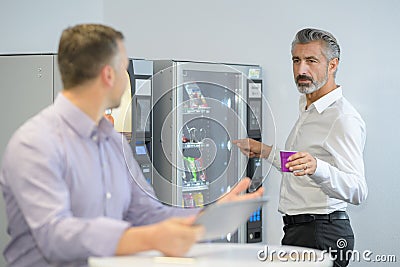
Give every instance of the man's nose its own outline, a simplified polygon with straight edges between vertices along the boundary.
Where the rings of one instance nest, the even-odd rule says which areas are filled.
[[[308,67],[306,63],[304,62],[300,62],[297,67],[297,71],[296,75],[307,75],[308,73]]]

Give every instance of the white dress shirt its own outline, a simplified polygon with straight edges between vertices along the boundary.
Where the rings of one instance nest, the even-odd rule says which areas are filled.
[[[280,213],[291,215],[311,213],[316,214],[327,214],[337,210],[346,210],[347,203],[358,204],[367,198],[368,191],[364,171],[363,153],[366,137],[366,129],[364,121],[355,109],[342,95],[342,89],[339,87],[311,104],[306,111],[306,99],[304,94],[300,99],[300,114],[286,142],[285,150],[301,151],[309,153],[317,159],[317,169],[313,175],[295,176],[290,172],[282,172],[282,177],[279,208]],[[271,153],[268,160],[273,162],[274,166],[280,169],[280,159],[279,150],[277,147],[275,153]]]

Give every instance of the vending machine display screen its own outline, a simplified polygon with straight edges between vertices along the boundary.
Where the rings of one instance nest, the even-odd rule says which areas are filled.
[[[148,152],[146,152],[146,147],[143,145],[137,145],[136,148],[136,154],[139,155],[144,155]]]

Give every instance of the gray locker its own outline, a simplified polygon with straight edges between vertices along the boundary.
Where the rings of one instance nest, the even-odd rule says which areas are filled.
[[[50,54],[43,55],[36,54],[34,55],[0,55],[0,111],[2,115],[0,137],[0,160],[1,162],[4,150],[10,138],[17,128],[23,124],[28,119],[53,102],[55,94],[63,89],[57,65],[57,59],[56,55]],[[7,223],[3,198],[1,195],[0,200],[0,247],[1,255],[9,239],[6,231]],[[0,258],[0,266],[6,266],[2,255]]]

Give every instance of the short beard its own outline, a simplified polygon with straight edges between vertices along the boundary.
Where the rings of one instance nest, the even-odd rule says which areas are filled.
[[[310,94],[318,90],[319,89],[315,83],[315,82],[310,83],[312,84],[301,84],[297,83],[297,88],[300,93],[305,94]]]
[[[296,83],[298,91],[303,94],[310,94],[318,90],[326,84],[328,79],[328,69],[327,69],[323,80],[319,82],[320,81],[315,81],[310,77],[306,75],[298,75],[296,78]],[[302,84],[298,82],[301,79],[305,79],[311,81],[311,84]]]

